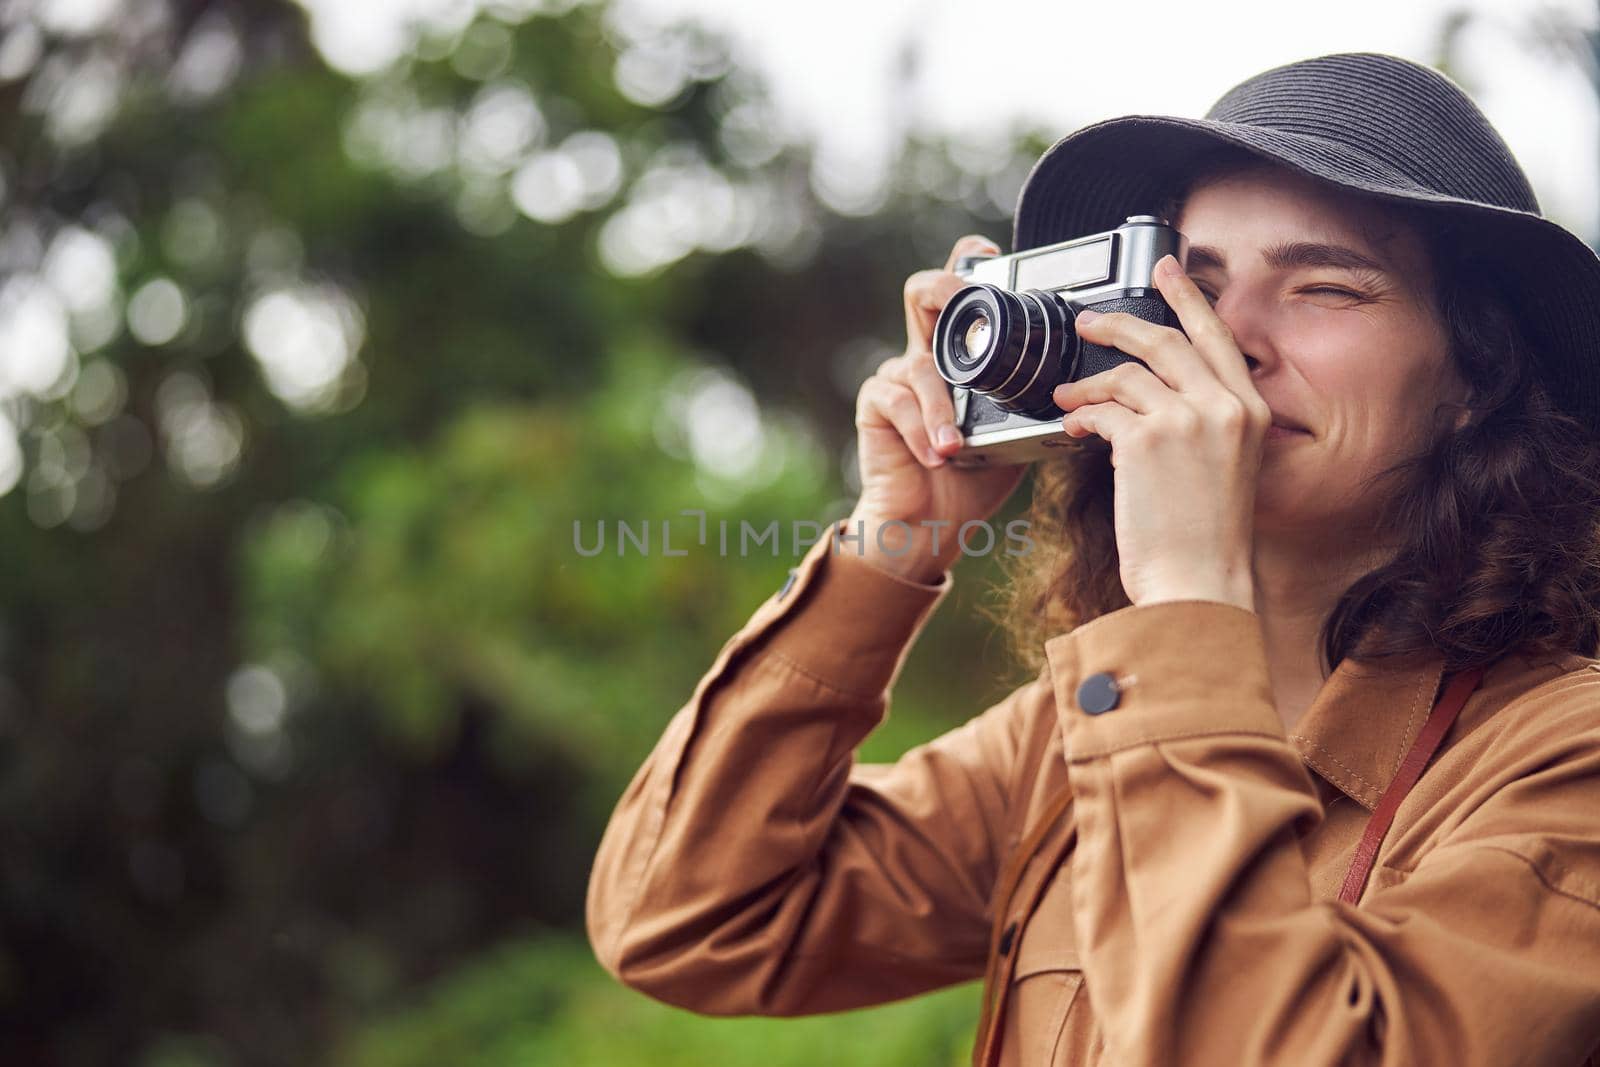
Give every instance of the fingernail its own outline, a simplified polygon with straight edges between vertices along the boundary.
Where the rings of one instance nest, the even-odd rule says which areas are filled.
[[[1175,257],[1170,253],[1161,258],[1155,266],[1153,273],[1166,277],[1176,277],[1183,273]]]
[[[1076,314],[1075,323],[1085,324],[1090,323],[1100,317],[1101,313],[1090,309],[1086,309]]]
[[[952,447],[961,445],[961,435],[954,425],[946,425],[939,428],[937,432],[937,442],[940,447]]]

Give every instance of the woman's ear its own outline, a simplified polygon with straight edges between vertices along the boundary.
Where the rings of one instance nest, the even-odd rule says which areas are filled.
[[[1477,413],[1475,402],[1477,398],[1476,391],[1455,368],[1453,364],[1447,364],[1443,380],[1444,384],[1444,397],[1442,406],[1446,409],[1456,409],[1451,421],[1452,431],[1459,431],[1474,421]]]

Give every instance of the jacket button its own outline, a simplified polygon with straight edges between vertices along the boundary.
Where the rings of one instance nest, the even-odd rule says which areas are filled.
[[[1087,713],[1097,715],[1111,710],[1117,706],[1119,699],[1119,690],[1113,675],[1102,672],[1091,675],[1083,680],[1076,693],[1078,705]]]
[[[795,583],[797,578],[797,569],[790,569],[786,580],[777,595],[777,599],[781,600],[785,598]]]
[[[1013,943],[1016,931],[1017,925],[1015,921],[1009,923],[1002,932],[998,946],[998,951],[1001,956],[1008,955]]]

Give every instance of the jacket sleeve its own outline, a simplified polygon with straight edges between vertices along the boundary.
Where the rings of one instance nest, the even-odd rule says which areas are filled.
[[[609,821],[593,866],[587,896],[587,930],[600,963],[622,981],[660,1000],[707,1014],[799,1015],[880,1003],[983,975],[989,938],[988,903],[1006,833],[1007,792],[1017,750],[1015,710],[1021,689],[970,722],[886,765],[856,765],[853,751],[886,714],[888,693],[913,640],[952,584],[947,574],[937,586],[902,580],[855,556],[847,545],[834,552],[837,524],[803,558],[792,586],[768,599],[723,649],[628,786]]]
[[[1220,602],[1190,600],[1127,607],[1045,642],[1074,792],[1079,838],[1072,864],[1074,929],[1114,1061],[1120,1064],[1451,1065],[1578,1064],[1600,1038],[1600,749],[1594,726],[1600,674],[1523,697],[1544,702],[1541,738],[1519,740],[1518,756],[1484,772],[1451,830],[1398,885],[1369,891],[1360,907],[1314,898],[1297,836],[1322,818],[1314,787],[1273,706],[1261,627],[1255,613]],[[1115,709],[1091,716],[1076,703],[1077,685],[1099,671],[1128,681]]]

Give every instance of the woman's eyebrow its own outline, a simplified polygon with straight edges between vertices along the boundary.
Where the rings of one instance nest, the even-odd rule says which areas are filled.
[[[1330,267],[1354,270],[1363,270],[1386,274],[1393,273],[1386,264],[1364,253],[1345,246],[1318,242],[1288,242],[1272,246],[1263,251],[1263,258],[1270,267],[1280,270],[1311,267]],[[1220,250],[1212,246],[1196,245],[1189,247],[1187,257],[1188,269],[1213,268],[1226,271],[1226,258]]]

